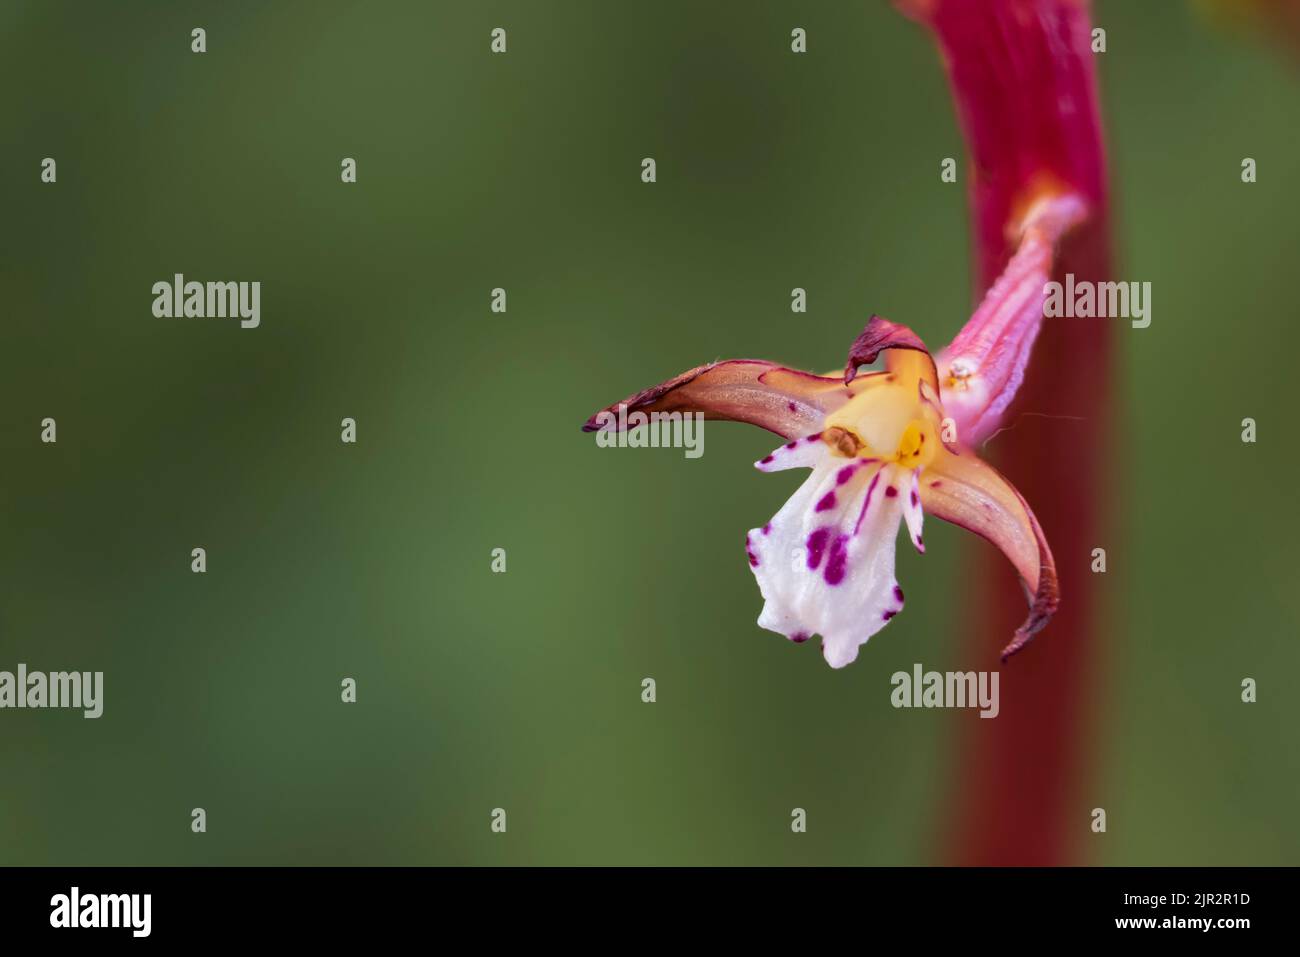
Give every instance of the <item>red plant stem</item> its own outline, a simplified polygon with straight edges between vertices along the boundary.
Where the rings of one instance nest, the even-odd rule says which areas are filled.
[[[1096,675],[1098,575],[1091,574],[1091,549],[1105,546],[1102,533],[1111,320],[1045,319],[1023,386],[1002,424],[1007,427],[986,449],[1034,509],[1052,547],[1060,576],[1061,603],[1057,614],[1033,645],[1002,668],[1000,715],[993,720],[959,718],[959,750],[946,857],[949,863],[980,865],[1047,865],[1073,862],[1089,832],[1091,808],[1103,803],[1088,790],[1086,770],[1091,689]],[[948,69],[959,119],[970,153],[970,196],[980,294],[997,278],[1013,250],[1008,228],[1040,189],[1064,189],[1079,193],[1090,206],[1090,217],[1068,237],[1059,250],[1054,276],[1098,281],[1109,273],[1106,179],[1087,2],[1082,0],[930,0],[905,5],[934,32]],[[987,668],[1025,613],[1014,574],[982,552],[970,557],[971,618],[966,621],[968,667]]]

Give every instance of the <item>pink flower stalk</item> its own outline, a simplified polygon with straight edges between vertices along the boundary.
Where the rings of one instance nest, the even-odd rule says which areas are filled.
[[[1065,561],[1058,570],[1064,599],[1053,624],[1053,641],[1021,669],[1014,684],[1004,684],[1002,713],[996,722],[965,723],[953,803],[952,861],[965,864],[1053,864],[1067,862],[1085,830],[1078,824],[1088,804],[1083,752],[1086,692],[1094,677],[1096,597],[1101,577],[1090,574],[1088,555],[1105,540],[1101,509],[1107,431],[1110,327],[1106,321],[1053,321],[1042,329],[1006,429],[995,442],[998,461],[1019,483]],[[1071,272],[1080,280],[1102,281],[1109,273],[1106,177],[1088,3],[1083,0],[914,0],[899,5],[927,26],[938,43],[970,154],[969,182],[978,290],[993,288],[1017,270],[1016,232],[1026,209],[1045,193],[1076,197],[1085,216],[1059,245],[1054,278]],[[964,615],[973,655],[986,654],[1014,618],[1017,609],[1004,599],[1005,577],[984,561],[970,575],[973,613]],[[1017,418],[1016,407],[1038,414],[1033,418]]]
[[[938,43],[954,95],[959,120],[971,157],[969,181],[978,290],[988,289],[1004,269],[1019,239],[1017,225],[1027,220],[1026,212],[1043,195],[1075,194],[1088,214],[1090,228],[1074,239],[1078,244],[1105,233],[1107,191],[1104,153],[1091,40],[1088,0],[900,0],[899,7],[931,29]]]

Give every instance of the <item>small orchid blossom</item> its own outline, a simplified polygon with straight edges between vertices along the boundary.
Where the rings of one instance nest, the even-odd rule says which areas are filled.
[[[922,523],[926,512],[972,531],[996,545],[1016,568],[1030,602],[1029,616],[1002,653],[1003,661],[1019,650],[1046,624],[1058,605],[1058,585],[1053,557],[1036,518],[1015,487],[975,454],[974,446],[993,432],[1019,384],[1041,321],[1045,285],[1057,241],[1086,211],[1077,196],[1046,191],[1029,206],[1019,226],[1019,248],[968,323],[937,361],[909,328],[874,315],[851,346],[843,375],[822,376],[759,360],[728,360],[697,367],[592,415],[583,430],[611,429],[628,418],[615,412],[700,412],[707,418],[748,422],[780,435],[788,442],[755,464],[763,472],[808,467],[812,472],[770,522],[747,533],[746,551],[765,603],[757,624],[798,643],[820,633],[824,658],[835,669],[855,661],[859,648],[903,608],[904,594],[894,574],[894,542],[903,522],[916,549],[923,553]],[[883,371],[857,373],[883,353]]]

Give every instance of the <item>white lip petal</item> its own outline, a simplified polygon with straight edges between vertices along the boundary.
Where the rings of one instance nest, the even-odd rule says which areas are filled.
[[[801,467],[814,468],[833,457],[821,437],[821,432],[790,441],[756,463],[754,467],[765,472],[774,472]]]
[[[775,469],[801,464],[814,470],[768,524],[747,534],[747,553],[766,604],[757,624],[799,643],[818,633],[823,636],[823,654],[830,666],[840,668],[856,659],[859,648],[903,607],[903,595],[894,576],[894,546],[898,529],[914,487],[914,471],[866,458],[847,459],[833,454],[824,443],[804,441],[775,452],[766,466]]]

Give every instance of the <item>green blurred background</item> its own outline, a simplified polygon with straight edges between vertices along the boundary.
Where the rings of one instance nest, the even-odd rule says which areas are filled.
[[[958,665],[961,559],[995,553],[932,521],[925,557],[898,549],[909,608],[843,672],[753,624],[762,604],[742,551],[743,532],[772,515],[800,480],[750,468],[778,439],[739,425],[710,426],[701,460],[674,450],[602,450],[577,427],[594,409],[705,360],[745,355],[832,369],[871,311],[908,323],[937,348],[969,315],[965,187],[939,183],[940,158],[964,156],[944,78],[926,33],[880,2],[64,3],[0,1],[0,290],[0,435],[0,669],[105,671],[105,714],[95,722],[69,711],[0,711],[0,864],[230,864],[925,863],[941,859],[959,714],[890,708],[893,671]],[[1109,550],[1109,611],[1082,810],[1106,806],[1110,830],[1082,841],[1081,859],[1120,864],[1295,863],[1300,857],[1295,680],[1300,664],[1293,394],[1300,337],[1294,283],[1300,252],[1300,81],[1294,65],[1258,37],[1225,30],[1182,2],[1106,2],[1096,9],[1110,44],[1099,65],[1113,163],[1121,277],[1153,283],[1151,328],[1119,332],[1118,533]],[[261,280],[263,324],[153,318],[151,284],[179,272],[198,280]],[[508,29],[509,53],[489,54],[489,30]],[[1258,159],[1259,183],[1240,183],[1241,157]],[[808,809],[809,833],[791,834],[790,808]],[[809,290],[807,316],[788,309],[793,286]],[[1258,704],[1238,700],[1244,676],[1260,680]],[[58,445],[38,441],[43,417],[58,419]],[[357,445],[339,442],[341,417],[358,420]],[[1259,420],[1258,444],[1240,443],[1242,417]],[[808,30],[809,54],[790,53],[792,27]],[[342,157],[358,159],[359,183],[340,183]],[[58,184],[39,183],[43,157],[57,158]],[[358,679],[358,703],[340,703],[342,677]],[[190,573],[193,547],[208,549],[208,574]],[[190,833],[192,807],[207,809],[208,834]],[[643,156],[658,160],[658,183],[639,181]],[[506,315],[487,308],[495,286],[509,291]],[[194,26],[207,29],[208,53],[189,52]],[[508,810],[508,833],[490,832],[492,808]],[[508,572],[490,572],[495,547],[507,549]],[[657,679],[657,703],[640,701],[645,676]]]

